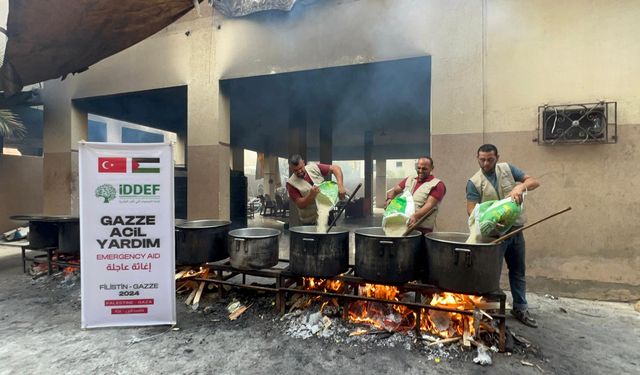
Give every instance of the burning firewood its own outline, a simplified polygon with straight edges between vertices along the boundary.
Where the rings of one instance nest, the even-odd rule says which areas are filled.
[[[472,335],[470,329],[468,320],[464,320],[463,323],[463,327],[464,327],[462,339],[463,341],[463,346],[468,347],[470,347],[471,343],[470,344],[470,339]]]
[[[175,276],[176,284],[176,293],[183,293],[190,292],[186,300],[185,299],[185,304],[197,308],[203,292],[207,283],[205,282],[199,282],[192,280],[195,278],[202,278],[206,279],[208,277],[209,269],[201,267],[197,270],[189,268],[178,271]],[[209,286],[206,290],[212,290]]]

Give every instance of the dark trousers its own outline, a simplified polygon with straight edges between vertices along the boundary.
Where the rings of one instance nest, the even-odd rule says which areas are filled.
[[[525,271],[526,267],[525,262],[525,241],[522,232],[521,232],[506,240],[503,244],[505,251],[505,258],[509,272],[509,281],[513,302],[513,308],[517,310],[522,310],[527,309]]]

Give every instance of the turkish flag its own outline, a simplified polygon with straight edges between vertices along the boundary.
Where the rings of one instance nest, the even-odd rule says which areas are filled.
[[[126,173],[127,169],[126,166],[126,162],[127,158],[123,157],[98,157],[98,173]]]

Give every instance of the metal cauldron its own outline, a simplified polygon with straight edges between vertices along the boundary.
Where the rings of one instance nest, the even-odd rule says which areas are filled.
[[[55,222],[33,220],[29,222],[29,231],[28,235],[29,247],[35,249],[42,249],[52,247],[58,248],[58,227]]]
[[[408,282],[417,279],[417,269],[419,264],[420,254],[424,249],[422,235],[418,230],[406,236],[390,237],[385,235],[383,228],[377,227],[356,229],[355,234],[355,270],[356,276],[375,283],[383,283],[388,284]]]
[[[426,266],[426,281],[442,289],[454,292],[468,294],[481,294],[493,292],[498,290],[504,255],[504,249],[501,243],[497,244],[482,243],[472,244],[466,243],[469,234],[465,233],[445,232],[436,232],[425,235],[427,249]]]
[[[175,229],[176,255],[176,265],[201,265],[205,263],[217,261],[228,257],[228,249],[227,236],[231,222],[222,220],[195,220],[191,221],[183,220],[176,220]]]
[[[58,252],[71,255],[80,255],[80,227],[79,218],[75,217],[62,217],[57,220],[58,230]]]
[[[298,275],[327,278],[336,276],[348,270],[349,240],[349,233],[348,229],[339,227],[333,227],[329,233],[317,232],[317,226],[297,226],[290,229],[290,271]]]
[[[248,270],[274,267],[278,262],[279,246],[279,235],[282,233],[278,230],[269,228],[244,228],[230,231],[228,235],[230,263],[234,268]]]

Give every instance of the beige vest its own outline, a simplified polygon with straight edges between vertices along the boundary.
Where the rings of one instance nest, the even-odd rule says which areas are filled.
[[[481,168],[476,174],[474,174],[470,179],[476,188],[480,195],[480,203],[491,200],[496,200],[503,199],[517,184],[512,174],[508,163],[498,163],[495,168],[495,172],[497,177],[497,184],[500,191],[497,191],[489,180],[485,176]],[[525,207],[523,204],[522,209],[522,213],[514,225],[517,226],[522,226],[526,222]]]
[[[412,194],[416,208],[416,211],[424,206],[427,201],[430,191],[441,181],[435,177],[431,180],[424,183]],[[418,227],[433,230],[435,227],[438,208],[436,204],[434,212],[420,224]],[[412,192],[417,183],[416,176],[412,177],[408,177],[405,186],[405,191]]]
[[[305,208],[298,208],[300,221],[304,224],[315,224],[317,219],[317,207],[314,199],[314,201]],[[309,193],[312,187],[313,186],[303,178],[299,178],[293,173],[287,181],[300,192],[303,197],[306,197]],[[325,182],[319,167],[315,164],[309,164],[305,166],[306,172],[311,178],[315,185]]]

